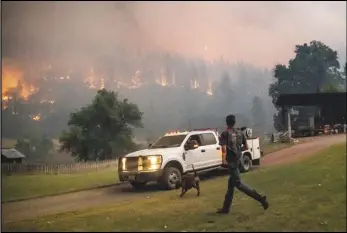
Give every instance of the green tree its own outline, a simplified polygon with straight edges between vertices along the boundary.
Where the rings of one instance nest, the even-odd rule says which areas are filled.
[[[253,99],[252,104],[252,110],[251,108],[252,116],[252,127],[255,131],[259,133],[267,127],[265,127],[266,119],[266,114],[263,105],[262,101],[259,96],[255,96]]]
[[[49,158],[49,152],[51,152],[52,151],[54,146],[52,140],[45,135],[41,135],[43,136],[34,136],[28,137],[25,139],[18,139],[16,143],[15,148],[26,156],[27,156],[29,160],[34,161],[39,161],[43,162]]]
[[[29,156],[30,157],[32,153],[32,150],[29,140],[22,139],[18,139],[15,145],[15,149],[16,149],[22,153],[26,156]]]
[[[40,137],[31,139],[32,144],[34,148],[34,153],[35,153],[37,157],[43,158],[47,158],[50,151],[51,153],[52,149],[53,151],[54,145],[51,139],[46,136],[48,135],[43,135]]]
[[[272,98],[272,102],[275,104],[279,95],[284,93],[288,94],[303,93],[313,93],[322,91],[324,86],[331,85],[338,86],[345,85],[345,80],[340,69],[337,52],[321,42],[317,41],[311,41],[309,45],[305,44],[301,45],[296,45],[295,50],[295,57],[289,61],[288,66],[281,64],[276,65],[274,69],[274,74],[275,80],[269,87],[269,94]],[[278,111],[274,116],[274,125],[277,130],[282,130],[283,126],[281,122],[282,114],[281,109],[277,109]],[[313,114],[313,108],[296,108],[301,110],[299,111],[301,116]]]
[[[331,83],[327,83],[329,84],[324,85],[322,89],[323,92],[329,92],[331,93],[338,92],[342,91],[341,88],[338,88],[340,87]]]
[[[110,159],[126,153],[135,148],[135,144],[132,140],[132,127],[142,127],[142,114],[134,103],[129,103],[127,99],[120,100],[115,92],[103,89],[98,91],[92,103],[71,114],[68,122],[69,128],[69,132],[63,131],[60,139],[61,147],[60,149],[71,153],[78,160],[88,161],[89,160],[101,160]]]

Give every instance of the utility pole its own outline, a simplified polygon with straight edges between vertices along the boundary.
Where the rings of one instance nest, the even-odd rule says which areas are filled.
[[[287,116],[288,120],[287,118],[288,124],[288,135],[289,141],[290,143],[292,138],[291,129],[291,108],[287,108]]]

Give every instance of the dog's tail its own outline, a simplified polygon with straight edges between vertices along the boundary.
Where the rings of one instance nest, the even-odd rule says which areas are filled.
[[[193,173],[194,171],[194,176],[197,177],[198,176],[193,164],[192,163]]]

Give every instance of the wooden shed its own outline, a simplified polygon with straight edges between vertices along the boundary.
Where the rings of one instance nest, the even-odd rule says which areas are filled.
[[[1,151],[1,163],[22,163],[22,162],[25,157],[22,153],[15,149],[6,149],[2,148]]]

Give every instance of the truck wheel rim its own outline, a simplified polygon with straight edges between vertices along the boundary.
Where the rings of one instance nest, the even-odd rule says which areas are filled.
[[[247,169],[249,168],[249,162],[246,158],[244,161],[244,168]]]
[[[172,184],[176,183],[178,179],[178,177],[176,173],[171,173],[169,176],[169,182]]]

